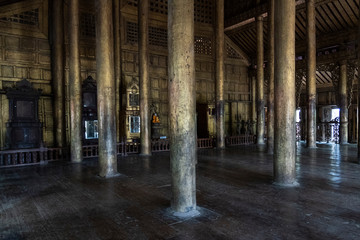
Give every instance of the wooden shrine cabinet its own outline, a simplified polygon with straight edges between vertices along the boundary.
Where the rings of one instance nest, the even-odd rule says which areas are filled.
[[[24,79],[19,82],[17,82],[15,87],[6,89],[6,95],[9,100],[9,120],[6,125],[6,144],[7,148],[12,149],[35,148],[39,148],[42,144],[42,124],[39,120],[38,113],[38,102],[42,89],[34,89],[29,81]]]

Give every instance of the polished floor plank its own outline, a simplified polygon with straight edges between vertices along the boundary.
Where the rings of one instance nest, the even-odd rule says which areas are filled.
[[[36,166],[5,169],[0,169],[0,239],[174,239],[360,239],[360,166],[356,159],[357,153],[356,145],[344,145],[319,144],[317,149],[306,149],[300,142],[297,147],[297,175],[300,186],[296,188],[281,188],[272,184],[273,161],[271,156],[255,146],[245,146],[223,150],[199,150],[197,170],[197,201],[201,215],[192,219],[180,219],[170,215],[171,186],[169,153],[154,154],[151,158],[134,155],[118,159],[118,169],[122,176],[111,179],[98,178],[98,164],[96,159],[87,160],[81,164],[73,164],[66,162],[51,163],[45,166]]]

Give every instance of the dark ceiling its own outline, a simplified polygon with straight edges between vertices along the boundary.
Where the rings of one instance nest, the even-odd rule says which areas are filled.
[[[8,5],[9,4],[16,3],[24,0],[0,0],[0,6]]]
[[[359,4],[359,0],[315,0],[316,12],[316,25],[317,51],[318,59],[335,52],[352,52],[355,56],[355,48],[358,32]],[[255,61],[256,57],[256,29],[254,16],[263,14],[265,17],[268,8],[266,0],[257,5],[252,1],[244,1],[244,5],[248,6],[248,8],[235,7],[236,1],[228,0],[227,4],[225,20],[225,32],[227,36],[247,54],[249,58]],[[296,0],[296,53],[298,58],[305,59],[306,45],[306,7],[305,0]],[[326,71],[317,71],[317,84],[331,84],[331,74]],[[265,53],[267,50],[267,42],[268,38],[267,33],[267,16],[264,19],[264,45]],[[236,15],[235,9],[241,9]],[[239,2],[243,3],[243,1],[238,1],[239,6]]]
[[[316,10],[316,28],[318,55],[320,54],[343,49],[354,49],[357,38],[359,10],[359,0],[315,0]],[[266,15],[268,10],[268,0],[225,0],[225,33],[237,46],[245,52],[252,61],[255,61],[256,51],[256,31],[254,17],[258,15],[264,15],[264,43],[265,53],[267,50],[267,19]],[[304,57],[306,49],[306,13],[305,0],[295,0],[297,5],[296,12],[296,52],[298,57]],[[28,0],[0,0],[0,6],[23,1],[30,1]],[[330,78],[322,75],[318,77],[318,84],[331,82]],[[215,0],[194,0],[197,1],[217,1]]]

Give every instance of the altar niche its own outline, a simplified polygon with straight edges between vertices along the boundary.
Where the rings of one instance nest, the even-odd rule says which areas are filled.
[[[38,148],[42,146],[42,124],[39,120],[38,113],[38,101],[42,91],[41,89],[34,89],[29,81],[24,79],[16,83],[15,87],[9,88],[6,89],[6,95],[9,100],[9,120],[6,125],[6,148],[11,149]]]
[[[82,85],[83,103],[82,121],[83,129],[83,144],[87,145],[98,144],[98,131],[97,108],[97,90],[96,81],[90,76],[86,79],[85,79]]]

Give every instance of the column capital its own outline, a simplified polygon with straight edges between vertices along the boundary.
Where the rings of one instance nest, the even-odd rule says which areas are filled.
[[[345,58],[344,60],[340,60],[339,63],[340,67],[342,65],[347,65],[348,63],[348,62]]]
[[[256,21],[263,21],[263,17],[264,16],[260,15],[255,17]]]

